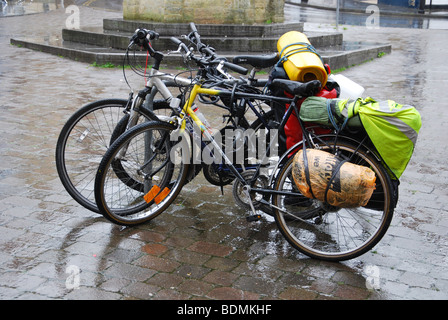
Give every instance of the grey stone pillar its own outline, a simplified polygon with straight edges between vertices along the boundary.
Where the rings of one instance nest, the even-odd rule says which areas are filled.
[[[257,24],[280,23],[284,22],[284,0],[123,0],[123,18],[127,20],[141,20],[172,23],[193,22],[200,24],[244,24],[248,25]]]

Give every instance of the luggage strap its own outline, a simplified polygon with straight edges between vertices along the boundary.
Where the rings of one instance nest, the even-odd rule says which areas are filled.
[[[314,200],[315,199],[316,199],[312,190],[312,185],[311,185],[309,169],[307,156],[306,147],[306,141],[305,134],[303,134],[303,141],[304,139],[303,148],[304,167],[305,174],[305,178],[307,183],[309,187],[310,192]]]
[[[327,186],[324,195],[324,202],[327,203],[328,203],[327,196],[330,189],[331,183],[332,183],[343,164],[347,162],[349,160],[342,160],[333,170],[333,172],[331,177],[327,184]]]

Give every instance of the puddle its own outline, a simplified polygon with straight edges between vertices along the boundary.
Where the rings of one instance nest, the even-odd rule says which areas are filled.
[[[30,0],[26,1],[20,0],[16,1],[10,0],[0,0],[1,6],[0,17],[13,16],[20,16],[30,14],[43,13],[51,11],[59,8],[63,6],[63,4],[61,5],[64,1],[42,1]]]
[[[324,10],[315,8],[292,5],[285,5],[285,20],[289,23],[297,22],[331,24],[335,24],[337,19],[339,25],[345,25],[366,26],[371,19],[369,21],[369,13],[341,12],[340,11],[338,16],[335,10]],[[432,18],[425,15],[420,16],[416,15],[394,15],[382,14],[378,16],[378,27],[406,28],[427,29],[448,29],[448,19],[441,17],[441,15],[432,14]]]
[[[344,41],[341,45],[331,46],[329,47],[319,48],[319,52],[322,54],[327,56],[339,54],[350,51],[354,51],[358,50],[374,48],[385,44],[363,41]]]
[[[66,8],[71,5],[82,6],[105,9],[112,11],[122,11],[122,4],[123,0],[94,0],[96,1],[88,0],[0,0],[1,8],[0,13],[0,17],[15,16],[19,16],[39,13],[43,13],[62,8]]]

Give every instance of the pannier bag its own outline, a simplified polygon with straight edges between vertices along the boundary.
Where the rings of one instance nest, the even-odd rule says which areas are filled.
[[[302,130],[298,120],[295,112],[291,113],[291,114],[284,127],[286,138],[286,148],[289,149],[297,143],[301,141],[303,137]],[[315,96],[325,100],[330,99],[337,98],[337,90],[325,87]],[[316,123],[308,122],[305,126],[310,129],[315,132],[314,133],[318,135],[331,133],[332,130],[327,127],[318,126]],[[299,110],[301,109],[301,105],[305,99],[300,99],[297,103]],[[286,105],[288,109],[291,105]]]
[[[283,63],[283,66],[290,80],[304,82],[308,82],[314,80],[319,80],[324,88],[328,78],[328,75],[321,58],[309,41],[307,37],[303,33],[296,31],[289,31],[280,37],[277,43],[277,47],[280,57],[279,63]]]
[[[350,127],[359,127],[361,124],[354,113],[355,105],[357,106],[358,100],[344,99],[327,99],[323,97],[313,96],[305,99],[300,108],[299,116],[303,122],[310,122],[333,128],[338,129],[342,126],[348,125]]]
[[[343,161],[334,155],[325,151],[314,149],[306,149],[306,159],[303,150],[299,150],[294,157],[292,171],[293,180],[301,193],[308,198],[314,198],[334,206],[347,208],[365,206],[369,201],[375,188],[376,175],[370,168]]]
[[[394,180],[400,178],[406,168],[414,150],[420,128],[422,124],[420,115],[414,106],[399,104],[391,100],[377,101],[371,98],[363,99],[359,98],[355,100],[349,99],[328,99],[316,97],[309,97],[302,103],[299,116],[305,122],[313,122],[339,129],[345,125],[351,127],[362,125],[378,152],[392,172],[391,176]]]

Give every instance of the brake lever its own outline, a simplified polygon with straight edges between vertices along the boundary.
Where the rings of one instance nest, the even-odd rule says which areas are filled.
[[[221,61],[216,68],[217,72],[218,71],[224,76],[228,79],[233,79],[233,77],[224,70],[224,61]]]

